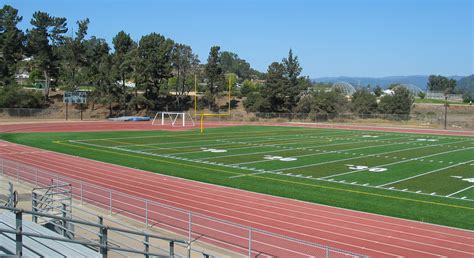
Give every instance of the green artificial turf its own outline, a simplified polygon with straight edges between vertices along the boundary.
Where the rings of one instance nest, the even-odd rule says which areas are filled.
[[[40,148],[189,179],[274,195],[334,206],[474,230],[474,183],[462,179],[474,178],[474,137],[463,137],[306,128],[241,126],[224,128],[208,129],[203,135],[196,131],[168,132],[160,131],[132,132],[56,133],[21,133],[0,135],[1,139]]]

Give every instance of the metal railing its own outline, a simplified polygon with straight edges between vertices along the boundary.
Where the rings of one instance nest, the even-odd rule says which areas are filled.
[[[147,199],[141,198],[88,183],[55,173],[6,159],[0,157],[0,173],[17,179],[29,182],[37,186],[42,185],[47,185],[51,179],[70,183],[72,188],[72,197],[79,201],[88,203],[107,210],[111,214],[121,215],[142,222],[148,227],[158,227],[186,237],[191,249],[191,244],[200,242],[217,246],[249,257],[262,256],[306,256],[329,257],[367,257],[363,255],[319,244],[309,242],[298,239],[235,223],[182,209]]]
[[[13,185],[11,182],[7,182],[7,186],[3,186],[0,180],[0,206],[11,207],[13,208],[16,207],[18,200],[18,193],[14,190]]]
[[[187,244],[187,241],[167,238],[160,236],[134,231],[127,230],[119,228],[107,226],[101,224],[75,219],[51,215],[49,214],[8,207],[0,207],[0,209],[11,211],[15,213],[16,221],[15,230],[0,228],[0,232],[6,233],[15,234],[16,250],[16,255],[20,258],[23,254],[23,245],[22,236],[27,236],[37,238],[47,239],[64,242],[74,243],[97,248],[102,257],[107,257],[109,251],[113,250],[130,253],[148,256],[165,257],[175,257],[174,249],[175,243]],[[97,228],[99,232],[98,234],[99,238],[97,241],[88,241],[65,238],[42,234],[23,232],[23,214],[28,214],[33,216],[50,218],[56,220],[64,220],[71,223]],[[108,235],[113,231],[137,235],[145,237],[145,245],[143,251],[127,248],[118,247],[110,244],[108,240]],[[164,255],[160,253],[149,252],[148,247],[149,249],[148,243],[150,238],[162,240],[169,242],[169,255]]]

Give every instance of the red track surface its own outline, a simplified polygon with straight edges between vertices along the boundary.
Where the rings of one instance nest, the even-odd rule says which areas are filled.
[[[0,141],[0,157],[17,161],[79,180],[132,195],[156,201],[198,213],[311,242],[317,243],[376,257],[402,256],[409,257],[474,257],[474,232],[365,213],[309,203],[196,182],[71,156]],[[152,126],[147,123],[84,122],[64,123],[0,125],[0,132],[94,131],[127,130],[149,130],[172,129]],[[255,247],[273,255],[299,257],[305,253],[301,246],[280,241],[267,236],[259,236],[255,234]],[[300,124],[302,126],[349,129],[397,131],[416,133],[440,133],[440,130],[356,127],[352,126],[320,124],[316,125]],[[474,132],[441,131],[446,134],[474,136]],[[239,241],[230,236],[223,236],[228,241]],[[207,222],[208,227],[223,227]],[[235,235],[246,234],[235,229]],[[217,123],[211,126],[221,126],[226,125]],[[123,202],[132,202],[130,199]]]
[[[0,141],[0,157],[21,162],[39,168],[128,194],[156,201],[184,209],[280,234],[376,257],[404,256],[409,257],[474,257],[474,232],[359,212],[276,197],[196,182],[76,157]],[[278,239],[261,236],[255,248],[259,248],[268,253],[282,257],[299,257],[304,256],[300,246],[280,243]],[[207,223],[209,227],[219,227],[221,226]],[[237,235],[242,235],[242,232],[233,232]],[[233,241],[229,235],[227,241]]]
[[[0,133],[15,132],[79,132],[102,131],[122,131],[137,130],[141,131],[148,130],[188,130],[194,127],[191,127],[152,126],[150,122],[122,122],[100,121],[84,121],[80,122],[68,121],[54,121],[56,122],[42,123],[36,122],[30,123],[0,124]],[[205,122],[205,128],[244,125],[258,125],[281,126],[292,126],[316,128],[328,128],[354,130],[366,130],[392,132],[421,133],[419,134],[438,134],[460,136],[474,136],[474,131],[460,131],[433,129],[415,128],[380,127],[378,126],[351,125],[319,123],[270,123],[232,122]],[[197,123],[194,128],[198,127]]]

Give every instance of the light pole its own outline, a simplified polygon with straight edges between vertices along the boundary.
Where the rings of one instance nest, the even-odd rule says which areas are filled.
[[[448,105],[447,98],[448,98],[446,94],[445,95],[445,103],[444,107],[445,105],[444,116],[444,129],[447,129],[447,111]]]

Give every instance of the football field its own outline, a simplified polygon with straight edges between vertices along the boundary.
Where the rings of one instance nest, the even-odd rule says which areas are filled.
[[[264,131],[247,128],[238,132],[210,132],[202,135],[185,133],[173,135],[169,134],[143,137],[117,137],[87,140],[74,140],[68,141],[74,144],[118,150],[143,155],[155,156],[182,162],[198,164],[205,167],[229,169],[234,173],[227,177],[232,180],[242,177],[267,174],[282,178],[293,177],[309,180],[327,181],[336,183],[380,188],[388,190],[409,192],[421,195],[428,195],[474,201],[474,139],[460,137],[394,133],[292,128],[272,128]]]

